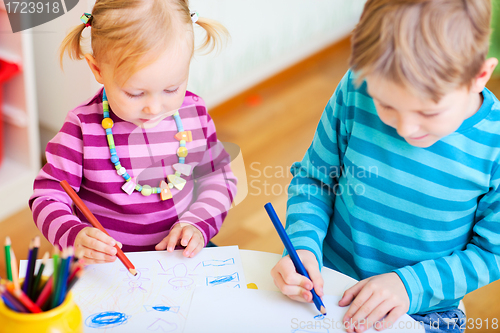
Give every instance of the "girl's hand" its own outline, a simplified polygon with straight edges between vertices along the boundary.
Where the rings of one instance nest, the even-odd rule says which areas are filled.
[[[404,284],[396,273],[392,272],[375,276],[362,280],[352,287],[346,290],[342,298],[339,302],[339,306],[346,306],[351,304],[343,319],[347,328],[347,332],[362,332],[373,326],[377,330],[382,330],[392,325],[401,316],[409,310],[410,301]]]
[[[323,288],[324,282],[320,272],[318,263],[315,256],[312,252],[305,250],[297,250],[297,253],[301,260],[311,279],[311,280],[296,272],[295,266],[289,256],[283,257],[270,272],[272,276],[275,284],[281,291],[285,295],[294,300],[304,302],[312,302],[312,294],[310,290],[314,289],[319,297],[323,297]]]
[[[178,223],[171,229],[169,233],[160,243],[156,245],[155,249],[160,251],[167,249],[168,252],[173,252],[176,246],[179,245],[185,247],[183,254],[186,257],[193,257],[203,248],[205,243],[204,238],[200,230],[194,226],[190,224],[186,223]]]
[[[121,249],[122,244],[116,241],[111,237],[100,230],[92,227],[84,227],[77,235],[74,243],[75,253],[82,249],[84,250],[84,257],[85,264],[108,263],[116,260],[116,254],[117,250],[113,247],[116,243]]]

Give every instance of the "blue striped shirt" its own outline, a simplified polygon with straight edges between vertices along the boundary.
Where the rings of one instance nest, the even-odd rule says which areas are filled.
[[[360,280],[383,273],[396,272],[404,283],[410,299],[410,314],[442,311],[456,307],[464,295],[500,278],[500,101],[487,89],[483,89],[483,105],[454,132],[427,148],[419,148],[410,145],[391,127],[383,123],[378,116],[372,99],[367,92],[366,83],[357,88],[354,84],[354,74],[348,70],[324,110],[312,143],[301,162],[296,162],[291,169],[293,176],[288,192],[286,229],[295,247],[312,251],[321,264]]]

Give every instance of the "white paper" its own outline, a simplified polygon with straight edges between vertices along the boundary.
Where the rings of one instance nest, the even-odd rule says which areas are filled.
[[[82,312],[85,332],[182,332],[188,312],[195,286],[204,286],[209,289],[246,288],[245,278],[237,246],[222,247],[205,248],[193,258],[185,258],[180,250],[169,253],[165,251],[139,252],[130,252],[126,254],[138,272],[137,276],[133,277],[118,259],[113,263],[91,265],[87,266],[81,278],[72,289],[74,300]],[[46,269],[47,275],[52,273],[52,265],[50,260]],[[25,271],[26,263],[21,262]]]
[[[279,292],[262,290],[242,289],[238,290],[228,289],[196,288],[191,305],[185,328],[183,333],[208,333],[212,332],[223,333],[267,333],[296,333],[315,332],[322,333],[345,332],[344,325],[342,319],[348,307],[338,307],[340,297],[327,295],[322,298],[328,314],[323,319],[313,304],[293,301]],[[388,329],[382,332],[424,333],[424,329],[408,315],[404,315],[393,325],[392,329]],[[373,328],[364,332],[376,332]]]

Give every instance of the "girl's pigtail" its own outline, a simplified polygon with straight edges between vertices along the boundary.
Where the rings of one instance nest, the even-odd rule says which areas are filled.
[[[199,17],[196,23],[206,31],[206,36],[204,40],[202,45],[198,47],[198,50],[205,50],[204,54],[210,53],[215,49],[220,50],[230,36],[228,30],[220,23],[214,20],[202,17]]]
[[[68,34],[64,39],[61,44],[59,48],[59,57],[61,69],[63,69],[63,59],[66,52],[70,58],[76,60],[80,60],[84,58],[84,54],[81,47],[80,43],[82,38],[82,33],[86,26],[85,24],[80,24],[82,25],[75,26]]]

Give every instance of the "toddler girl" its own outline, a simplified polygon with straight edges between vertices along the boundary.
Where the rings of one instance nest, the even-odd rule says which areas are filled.
[[[210,52],[227,34],[227,30],[217,22],[203,18],[189,11],[188,0],[98,0],[91,13],[81,17],[83,23],[73,29],[63,41],[60,51],[61,66],[65,52],[73,59],[85,58],[96,80],[105,86],[92,97],[68,113],[61,130],[48,144],[46,150],[47,163],[34,181],[34,192],[29,202],[36,225],[50,242],[61,247],[73,246],[84,249],[86,263],[113,262],[116,258],[115,241],[124,251],[173,250],[177,244],[185,248],[183,253],[187,258],[196,255],[219,230],[236,193],[236,180],[229,167],[230,158],[217,138],[214,125],[201,98],[186,90],[190,63],[194,49],[193,23],[197,24],[206,30],[207,36],[202,48],[209,47]],[[58,184],[66,179],[111,236],[90,226],[81,212],[73,208],[72,201]],[[80,44],[81,34],[86,27],[91,27],[92,54],[83,54]]]

